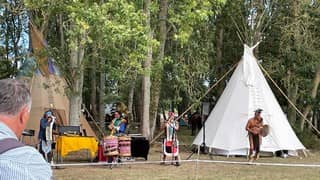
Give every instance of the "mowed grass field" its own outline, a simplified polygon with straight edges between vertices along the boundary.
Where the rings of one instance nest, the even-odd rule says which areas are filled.
[[[193,162],[182,162],[180,167],[174,166],[169,163],[165,165],[160,165],[158,162],[152,163],[151,162],[160,160],[161,150],[161,146],[160,142],[156,142],[151,148],[149,152],[148,161],[138,158],[133,162],[138,162],[143,164],[119,164],[111,169],[109,166],[70,166],[59,168],[54,168],[53,172],[55,179],[68,179],[72,180],[85,179],[97,179],[140,180],[148,180],[150,179],[163,180],[204,179],[264,179],[268,180],[283,179],[320,179],[320,167],[296,167],[274,166],[240,164],[236,164]],[[316,150],[310,150],[308,157],[291,157],[287,158],[273,157],[262,157],[256,162],[263,163],[277,163],[314,164],[320,164],[320,151]],[[189,145],[193,139],[189,134],[189,130],[185,127],[181,128],[180,143],[181,145],[180,150],[180,154],[182,161],[188,158],[191,154]],[[190,159],[210,160],[219,161],[232,161],[245,162],[248,160],[243,157],[235,157],[213,156],[206,154],[200,154],[200,156],[193,154]],[[87,163],[86,157],[84,152],[84,156],[75,155],[71,155],[65,159],[65,163]]]

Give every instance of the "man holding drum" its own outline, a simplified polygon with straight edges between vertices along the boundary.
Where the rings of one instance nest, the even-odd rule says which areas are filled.
[[[111,131],[111,135],[115,134],[116,135],[124,134],[126,129],[127,120],[123,118],[121,118],[120,113],[116,111],[114,114],[114,118],[108,127]]]
[[[106,147],[107,153],[106,152],[107,158],[107,160],[109,163],[113,162],[117,162],[117,158],[119,154],[119,141],[118,136],[120,136],[124,135],[126,130],[127,120],[121,117],[119,112],[117,110],[114,114],[114,118],[111,122],[108,127],[111,131],[111,135],[106,138],[107,148]],[[128,148],[127,145],[126,147],[122,147],[124,148]],[[127,150],[126,153],[128,150],[128,149],[124,149]],[[120,160],[119,158],[118,161]]]
[[[249,161],[252,161],[257,159],[260,151],[260,146],[262,142],[262,137],[261,133],[260,133],[263,128],[263,119],[261,116],[262,109],[259,108],[254,111],[255,112],[254,117],[249,119],[246,125],[246,130],[248,131],[248,135],[250,146],[249,157]]]

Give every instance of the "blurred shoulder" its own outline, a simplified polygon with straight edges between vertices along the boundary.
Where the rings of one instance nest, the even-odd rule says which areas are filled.
[[[28,175],[33,176],[31,177],[36,177],[36,179],[47,179],[51,177],[52,176],[52,172],[51,167],[44,159],[40,153],[34,148],[30,146],[25,146],[17,148],[8,151],[4,153],[0,156],[1,162],[4,162],[5,166],[8,166],[12,171],[16,171],[17,173],[22,172],[26,173],[26,177],[30,177]]]
[[[21,147],[10,150],[3,154],[5,156],[10,159],[14,159],[18,162],[22,163],[23,164],[32,164],[32,162],[37,162],[35,163],[43,164],[41,163],[47,164],[43,157],[34,147],[28,146],[27,145],[22,147]]]

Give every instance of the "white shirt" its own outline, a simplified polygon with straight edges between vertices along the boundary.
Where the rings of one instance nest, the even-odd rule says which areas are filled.
[[[28,146],[21,147],[9,150],[0,155],[0,180],[4,179],[9,180],[42,180],[51,179],[52,175],[52,171],[50,165],[46,162],[42,156],[35,148]],[[5,123],[0,122],[0,139],[11,138],[18,139],[12,130],[4,124]]]

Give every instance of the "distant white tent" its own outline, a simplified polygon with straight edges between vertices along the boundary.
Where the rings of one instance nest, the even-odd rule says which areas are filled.
[[[262,116],[264,120],[264,124],[268,124],[270,127],[270,131],[268,136],[264,138],[261,147],[261,152],[274,152],[280,150],[289,150],[290,154],[297,152],[297,150],[305,150],[305,148],[299,140],[290,125],[285,115],[275,97],[257,63],[257,61],[253,54],[254,47],[249,47],[244,44],[244,52],[243,56],[220,98],[212,111],[208,117],[205,126],[205,143],[215,154],[230,155],[246,155],[249,148],[247,133],[245,126],[249,118],[253,117],[255,109],[259,108],[263,109]],[[203,142],[203,129],[201,129],[192,144],[201,145]]]

